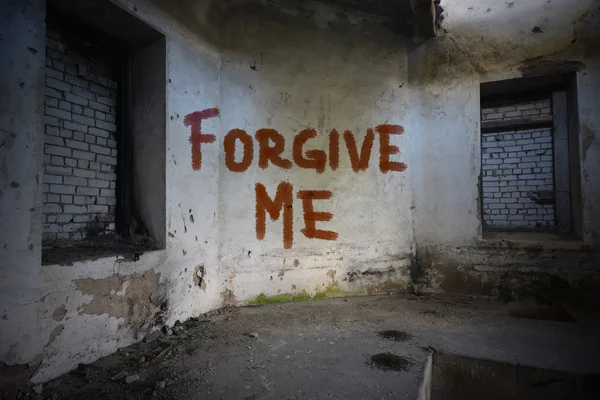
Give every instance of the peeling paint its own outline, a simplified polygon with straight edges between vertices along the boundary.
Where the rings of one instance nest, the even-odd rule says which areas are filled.
[[[151,296],[158,286],[160,274],[151,269],[142,274],[122,275],[114,275],[101,279],[94,279],[88,278],[75,280],[74,282],[78,290],[84,294],[93,297],[90,302],[81,306],[79,314],[101,315],[106,314],[115,318],[123,318],[128,326],[138,329],[148,323],[150,317],[159,310],[151,301]]]
[[[53,312],[52,316],[55,321],[59,321],[63,320],[67,312],[66,307],[63,303],[62,305]]]
[[[63,331],[64,330],[64,326],[62,323],[54,328],[50,334],[49,339],[46,346],[48,346],[52,344],[56,339]]]

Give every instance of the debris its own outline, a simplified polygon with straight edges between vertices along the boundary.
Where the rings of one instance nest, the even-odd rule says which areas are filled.
[[[160,331],[156,330],[147,336],[146,335],[145,342],[149,343],[152,342],[160,337],[161,334]]]
[[[258,338],[258,336],[259,336],[257,332],[252,332],[248,334],[248,336],[254,338]]]
[[[173,330],[169,327],[166,325],[164,325],[162,329],[163,333],[167,335],[171,335],[173,334]]]
[[[184,327],[181,325],[177,325],[173,327],[172,330],[174,333],[178,333],[184,330]]]
[[[126,371],[122,371],[118,373],[111,377],[111,380],[116,381],[121,380],[127,376],[127,372]]]
[[[159,361],[161,357],[165,355],[172,347],[175,342],[171,342],[168,347],[167,347],[160,352],[155,358],[154,361],[155,363]]]
[[[38,384],[34,386],[33,386],[32,390],[37,394],[40,395],[42,393],[43,389],[43,385],[42,384]]]
[[[135,374],[133,375],[127,376],[125,379],[125,383],[128,384],[130,384],[138,380],[139,380],[139,375]]]
[[[144,363],[146,360],[146,358],[145,357],[141,357],[139,361],[140,363]]]
[[[164,381],[159,381],[156,386],[156,387],[158,390],[162,390],[165,389],[166,385],[166,381],[162,380]]]

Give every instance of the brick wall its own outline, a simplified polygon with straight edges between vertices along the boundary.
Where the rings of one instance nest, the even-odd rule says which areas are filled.
[[[114,231],[117,150],[116,139],[116,111],[117,85],[114,80],[109,62],[78,52],[78,47],[55,31],[48,29],[47,38],[45,118],[44,175],[43,179],[44,211],[43,236],[45,240],[60,239],[81,239],[90,235]]]
[[[482,138],[482,200],[484,224],[489,227],[508,228],[548,228],[555,226],[555,204],[539,204],[530,198],[542,191],[554,192],[554,170],[552,129],[548,128],[542,129],[508,131],[493,133],[483,133]],[[482,121],[515,119],[532,116],[551,116],[551,103],[550,99],[536,102],[520,103],[505,106],[482,109]]]

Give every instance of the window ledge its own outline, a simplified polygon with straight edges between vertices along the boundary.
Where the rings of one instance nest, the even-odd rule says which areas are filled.
[[[584,245],[583,240],[564,234],[545,232],[484,232],[479,242],[485,245],[494,247],[511,248],[526,248],[549,249],[580,250]]]

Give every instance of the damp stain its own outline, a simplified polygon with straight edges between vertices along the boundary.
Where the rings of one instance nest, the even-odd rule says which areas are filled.
[[[414,363],[410,358],[400,356],[390,353],[381,353],[371,356],[367,362],[371,367],[385,371],[408,371]]]

